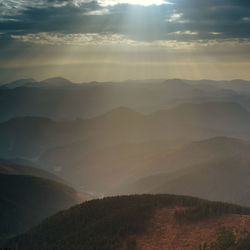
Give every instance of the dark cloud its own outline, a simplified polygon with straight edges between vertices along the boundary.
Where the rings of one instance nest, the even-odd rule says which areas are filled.
[[[249,38],[250,34],[250,23],[243,20],[245,19],[243,18],[250,17],[250,2],[242,0],[238,1],[234,0],[222,0],[218,1],[214,0],[205,1],[197,0],[175,0],[175,7],[176,11],[183,14],[181,18],[187,22],[178,28],[184,29],[188,29],[192,31],[197,31],[201,33],[218,32],[222,33],[222,38]]]
[[[150,41],[153,40],[171,40],[216,39],[249,38],[250,34],[250,23],[246,18],[250,17],[250,2],[245,0],[210,0],[206,1],[200,0],[173,0],[172,4],[157,6],[138,6],[126,4],[122,4],[106,7],[100,6],[97,1],[87,2],[81,2],[81,4],[74,4],[73,1],[56,0],[43,1],[43,5],[28,7],[19,10],[18,14],[14,15],[2,14],[0,21],[0,32],[7,34],[23,34],[43,32],[84,33],[98,33],[102,32],[119,33],[124,34],[133,39]],[[104,15],[89,15],[95,11],[101,11],[106,8],[110,11]]]

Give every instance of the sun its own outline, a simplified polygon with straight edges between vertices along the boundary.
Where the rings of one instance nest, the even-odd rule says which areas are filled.
[[[148,6],[155,5],[159,5],[168,4],[170,3],[164,0],[98,0],[99,4],[103,6],[112,6],[118,4],[124,4],[139,5]]]

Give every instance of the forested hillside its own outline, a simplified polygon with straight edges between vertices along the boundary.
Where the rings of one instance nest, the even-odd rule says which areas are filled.
[[[173,215],[173,221],[171,218],[171,223],[167,221],[160,221],[162,225],[170,223],[180,229],[186,225],[199,225],[200,221],[218,220],[227,221],[223,216],[229,215],[232,216],[245,216],[248,221],[246,225],[249,229],[250,223],[249,215],[250,209],[231,204],[216,202],[211,202],[190,197],[170,195],[138,195],[136,196],[122,196],[89,201],[65,211],[63,211],[45,220],[39,225],[35,227],[26,233],[12,239],[5,244],[6,247],[13,247],[17,246],[21,250],[29,250],[33,249],[42,250],[59,250],[73,249],[77,250],[90,249],[137,249],[137,242],[139,245],[144,234],[150,229],[151,221],[157,211],[162,211],[162,209],[167,209],[165,213],[170,215],[173,208],[178,208]],[[210,237],[209,240],[216,240],[215,234],[214,237]],[[204,226],[199,226],[201,230],[205,230]],[[213,228],[214,234],[218,228]],[[165,241],[166,247],[170,243]],[[198,235],[193,235],[193,240]],[[159,235],[160,232],[154,232]]]

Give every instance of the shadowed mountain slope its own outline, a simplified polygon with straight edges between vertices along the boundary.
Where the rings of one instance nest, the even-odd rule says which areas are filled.
[[[39,168],[25,165],[24,164],[29,162],[16,159],[12,160],[8,160],[0,159],[0,174],[19,175],[29,175],[43,178],[53,180],[59,182],[65,182],[64,180],[53,174],[49,172]]]
[[[68,208],[73,205],[77,204],[80,200],[75,190],[61,183],[41,178],[31,176],[19,175],[8,175],[0,174],[0,210],[1,208],[0,219],[1,223],[0,228],[0,236],[3,237],[23,232],[32,226],[38,223],[43,219],[61,210]]]

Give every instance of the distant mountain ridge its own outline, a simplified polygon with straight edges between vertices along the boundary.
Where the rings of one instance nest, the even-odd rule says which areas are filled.
[[[196,85],[198,91],[199,85],[204,86],[211,86],[219,88],[221,87],[231,89],[237,89],[243,91],[250,90],[250,81],[240,79],[226,80],[228,81],[222,80],[210,80],[206,79],[200,80],[190,80],[175,78],[171,79],[155,79],[135,80],[131,80],[116,82],[95,82],[97,81],[90,82],[86,82],[78,83],[79,87],[81,84],[100,85],[132,85],[140,84],[143,85],[149,85],[152,81],[165,87],[169,85],[170,87],[174,86],[175,89],[182,90],[183,85],[186,88],[192,90],[191,85]],[[25,87],[48,87],[49,84],[56,86],[70,86],[74,82],[62,77],[58,76],[56,77],[52,77],[44,80],[38,81],[32,78],[17,79],[17,80],[0,85],[8,88]]]
[[[84,140],[89,147],[97,147],[108,146],[126,142],[138,142],[163,139],[164,140],[182,140],[186,141],[202,139],[217,136],[228,136],[242,138],[249,138],[250,122],[250,113],[237,104],[229,103],[206,103],[204,104],[187,104],[168,110],[156,112],[149,115],[144,115],[127,108],[119,108],[91,119],[79,119],[71,121],[54,121],[47,118],[39,117],[21,117],[12,119],[7,122],[0,123],[0,144],[2,148],[0,152],[0,157],[8,158],[25,157],[36,157],[49,149],[59,147],[79,141]]]
[[[31,78],[29,79],[23,79],[12,82],[2,85],[2,87],[5,87],[11,89],[22,87],[33,88],[33,87],[40,88],[52,88],[69,87],[74,85],[72,82],[64,78],[60,77],[53,77],[55,78],[51,78],[41,81],[37,81]]]
[[[58,120],[64,119],[87,118],[94,117],[113,109],[123,106],[131,108],[141,113],[151,113],[158,110],[171,108],[179,104],[190,102],[196,103],[205,102],[230,102],[239,103],[250,111],[250,82],[244,81],[209,81],[207,80],[193,81],[178,79],[145,80],[137,81],[132,80],[121,82],[106,82],[100,83],[96,82],[77,84],[63,78],[57,77],[38,82],[31,79],[24,79],[0,86],[0,121],[5,121],[15,117],[26,116],[42,116]]]

